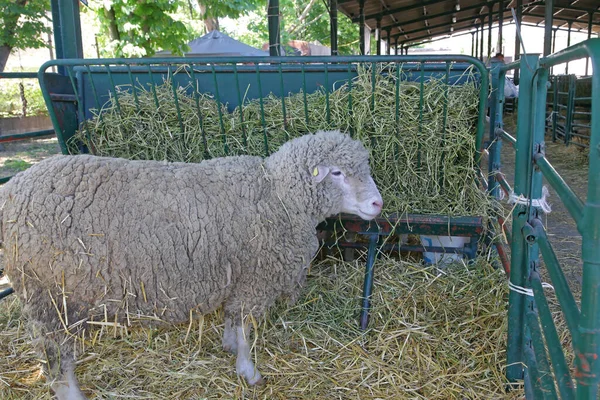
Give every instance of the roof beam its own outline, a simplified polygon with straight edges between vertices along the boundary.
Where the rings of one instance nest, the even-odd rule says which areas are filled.
[[[423,1],[419,3],[408,6],[401,7],[393,9],[389,9],[378,13],[367,15],[365,16],[365,20],[374,19],[378,17],[382,17],[393,14],[398,13],[409,11],[423,7],[435,4],[446,2],[448,0],[429,0],[427,1]],[[354,23],[358,22],[358,18],[353,18],[350,20]]]
[[[402,34],[404,35],[409,35],[420,32],[439,28],[442,28],[446,26],[450,26],[451,25],[446,22],[435,25],[431,25],[427,27],[416,29],[410,31],[406,31]],[[474,18],[478,18],[479,17],[469,16],[464,18],[458,19],[457,18],[456,24],[473,20]],[[482,18],[487,16],[485,14],[481,14]],[[504,12],[506,12],[509,10],[505,7]],[[400,35],[396,34],[398,35],[392,35],[392,38]],[[414,40],[411,38],[409,38],[410,41]],[[496,17],[497,17],[497,13],[495,13]],[[494,18],[495,21],[497,18]]]
[[[585,20],[581,20],[569,18],[559,16],[555,16],[554,15],[553,20],[557,20],[567,22],[582,24],[586,24],[589,23]],[[529,12],[525,12],[524,11],[523,16],[530,16],[544,19],[546,15],[540,14],[536,14]],[[598,23],[592,22],[592,25],[596,26],[600,26],[600,23]],[[561,24],[561,26],[563,25],[565,24]]]
[[[457,12],[456,10],[448,11],[436,14],[428,14],[420,18],[415,19],[408,22],[403,25],[405,25],[420,22],[427,20],[433,19],[444,16],[449,15],[461,13],[464,11],[468,11],[474,9],[487,6],[493,3],[486,1],[478,4],[465,7],[461,7],[461,10]],[[400,24],[389,24],[384,26],[384,28],[391,27],[398,27]]]
[[[573,5],[565,5],[555,4],[553,9],[561,9],[573,11],[580,11],[585,12],[596,11],[600,10],[600,5],[599,5],[594,8],[589,8],[581,7]],[[540,0],[525,5],[526,7],[545,6],[545,1],[541,0]]]

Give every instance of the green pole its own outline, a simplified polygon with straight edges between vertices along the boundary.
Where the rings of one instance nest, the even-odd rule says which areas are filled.
[[[516,24],[518,30],[521,26],[522,16],[522,0],[517,0],[516,11]],[[520,58],[520,48],[521,46],[520,37],[517,31],[515,35],[515,39],[514,62]],[[519,69],[514,70],[514,75],[513,79],[515,84],[519,84],[519,73],[520,73]]]
[[[272,56],[277,56],[281,55],[280,30],[279,7],[279,0],[268,0],[268,23],[269,45],[269,54]]]
[[[568,22],[568,26],[567,41],[567,47],[569,47],[571,43],[571,36],[572,22]],[[568,69],[569,71],[569,61],[567,61],[566,64],[565,70],[565,74],[567,75],[569,74]]]
[[[472,58],[474,56],[475,40],[475,32],[471,32],[472,37],[471,44],[471,54]]]
[[[499,4],[498,17],[498,39],[496,53],[503,53],[503,29],[504,9],[505,7],[504,0],[500,0]]]
[[[378,17],[376,21],[376,31],[375,35],[376,41],[376,53],[377,55],[381,55],[381,30],[382,32],[381,25],[381,21],[382,21],[381,17]]]
[[[553,15],[553,10],[554,0],[545,0],[545,16],[544,27],[545,27],[544,34],[544,51],[543,53],[544,57],[551,54],[552,40]]]
[[[51,5],[53,21],[54,35],[54,39],[57,59],[74,58],[83,58],[83,53],[79,5],[79,0],[51,0]],[[62,66],[58,68],[59,73],[66,75],[66,69]]]
[[[365,36],[365,17],[364,10],[365,0],[359,0],[359,42],[360,54],[362,55],[366,55]]]
[[[578,227],[582,235],[582,250],[583,268],[581,306],[581,313],[579,323],[579,345],[576,351],[575,364],[576,368],[575,375],[578,383],[577,388],[577,399],[596,399],[598,395],[598,385],[600,378],[600,362],[599,358],[600,334],[600,173],[600,109],[600,73],[600,43],[596,40],[591,46],[593,54],[590,60],[593,68],[592,81],[591,129],[588,171],[588,190],[582,218]]]
[[[521,76],[518,107],[517,135],[515,166],[515,180],[513,190],[516,196],[523,195],[528,197],[529,187],[527,172],[531,164],[531,158],[530,145],[532,137],[532,112],[533,74],[538,63],[539,55],[522,55],[520,64]],[[507,380],[512,381],[523,379],[524,343],[530,340],[526,337],[524,316],[526,305],[532,304],[532,297],[510,290],[509,297],[508,320],[507,367]],[[527,255],[527,244],[521,233],[528,219],[527,206],[517,204],[512,211],[513,222],[512,231],[510,280],[512,284],[521,287],[525,287],[529,277],[530,267]]]
[[[587,38],[588,40],[591,38],[592,30],[593,17],[594,13],[595,12],[591,11],[588,14],[588,28],[587,26],[588,32]],[[589,63],[589,57],[586,58],[585,74],[586,76],[588,75]]]
[[[493,60],[491,64],[491,75],[492,91],[490,95],[489,108],[490,126],[489,137],[490,142],[488,176],[488,190],[494,198],[499,198],[499,188],[498,183],[495,178],[495,172],[500,170],[500,158],[501,140],[497,140],[495,131],[501,122],[502,115],[501,115],[503,95],[503,85],[500,85],[500,68],[503,64],[502,62]],[[503,80],[506,74],[502,74]]]
[[[483,61],[484,43],[484,33],[485,21],[485,17],[486,16],[482,15],[481,20],[481,33],[480,50],[480,54],[479,59]]]
[[[387,47],[386,54],[389,55],[391,54],[391,30],[392,28],[390,27],[388,27],[384,30],[386,30],[387,38]]]
[[[335,56],[339,54],[338,49],[338,19],[337,0],[329,0],[330,14],[330,33],[331,55]]]
[[[493,10],[494,4],[492,3],[488,5],[488,32],[487,53],[487,58],[488,62],[491,59],[492,55],[491,56],[492,48],[492,36],[493,14]]]

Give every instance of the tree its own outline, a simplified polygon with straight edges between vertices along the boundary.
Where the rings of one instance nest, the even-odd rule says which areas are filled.
[[[0,72],[4,71],[5,66],[11,51],[15,49],[38,48],[48,45],[42,38],[42,33],[50,33],[50,27],[43,22],[48,21],[46,14],[49,10],[50,2],[46,0],[0,0],[0,9],[3,11],[0,14]]]
[[[151,56],[158,50],[163,49],[168,50],[175,54],[180,54],[186,50],[185,45],[190,39],[190,32],[184,23],[172,17],[185,3],[181,0],[105,0],[95,9],[100,25],[101,30],[104,34],[99,37],[100,44],[104,47],[101,52],[104,56],[126,57],[131,56]]]
[[[290,40],[303,40],[311,42],[315,41],[330,47],[330,27],[328,2],[321,0],[281,0],[279,4],[281,19],[281,40],[284,45]],[[352,24],[351,20],[341,13],[338,13],[338,49],[341,54],[358,54],[359,48],[359,29],[357,24]],[[240,39],[259,48],[268,41],[268,25],[266,13],[253,16],[248,28],[250,34],[240,36]]]
[[[256,9],[264,1],[258,0],[197,0],[200,15],[203,20],[205,28],[205,33],[215,30],[219,30],[219,25],[218,18],[223,17],[227,17],[235,19]]]

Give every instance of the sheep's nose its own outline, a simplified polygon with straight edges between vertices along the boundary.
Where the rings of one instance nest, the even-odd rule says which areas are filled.
[[[377,209],[381,210],[383,206],[383,200],[376,200],[375,201],[374,200],[372,204],[375,208],[379,208]]]

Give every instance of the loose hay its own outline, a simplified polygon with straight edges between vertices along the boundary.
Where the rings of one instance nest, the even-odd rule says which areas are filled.
[[[422,83],[405,81],[405,71],[395,72],[396,65],[379,65],[374,75],[370,69],[358,68],[358,76],[350,83],[337,84],[335,90],[326,95],[324,88],[313,93],[296,93],[285,97],[285,116],[281,98],[272,95],[248,101],[230,113],[209,94],[196,92],[193,86],[175,88],[176,98],[171,79],[153,89],[137,88],[135,92],[126,86],[117,88],[117,98],[113,97],[101,110],[95,110],[93,119],[83,124],[71,144],[72,152],[79,152],[77,142],[82,142],[97,155],[139,159],[197,162],[208,157],[244,154],[265,156],[289,139],[322,129],[338,129],[351,133],[370,149],[373,175],[384,199],[383,215],[410,213],[435,214],[455,216],[485,216],[490,214],[490,200],[477,186],[475,129],[479,107],[479,89],[472,78],[461,85],[446,84],[442,78],[431,77]],[[396,119],[396,93],[398,93],[398,115]],[[467,69],[465,76],[470,78],[472,71]]]
[[[377,265],[370,330],[362,334],[357,327],[359,299],[362,290],[363,268],[362,262],[346,263],[331,258],[313,266],[301,298],[292,308],[280,303],[262,320],[258,320],[255,354],[259,368],[268,381],[265,387],[252,388],[235,375],[235,358],[221,349],[224,316],[218,311],[188,325],[156,329],[136,328],[115,338],[111,329],[103,331],[102,337],[88,344],[75,372],[90,398],[183,399],[251,398],[270,399],[507,399],[523,397],[520,388],[506,394],[504,372],[505,364],[507,287],[503,273],[492,268],[480,257],[473,266],[455,265],[444,272],[437,269],[394,260],[381,260]],[[20,306],[16,296],[0,302],[0,399],[50,399],[50,392],[39,372],[39,365],[20,317]]]

